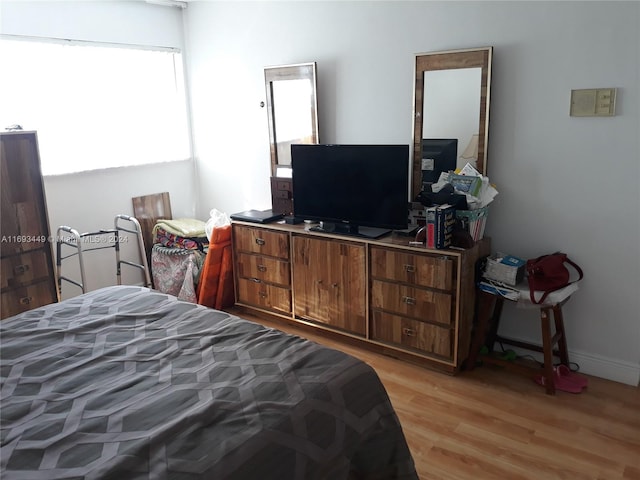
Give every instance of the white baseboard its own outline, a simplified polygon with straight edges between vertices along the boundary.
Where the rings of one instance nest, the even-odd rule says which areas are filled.
[[[633,386],[640,386],[640,364],[633,363],[575,351],[569,351],[569,359],[572,364],[577,364],[581,373]],[[524,355],[533,357],[542,363],[542,354],[535,352],[510,346],[505,344],[505,348],[511,349],[519,355]],[[530,340],[521,339],[517,339],[526,342],[530,342]]]
[[[640,386],[640,365],[621,361],[589,354],[584,354],[577,352],[569,352],[570,361],[579,364],[581,372],[590,375],[633,386]]]

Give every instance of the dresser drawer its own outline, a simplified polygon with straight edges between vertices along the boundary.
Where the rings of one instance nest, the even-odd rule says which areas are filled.
[[[452,334],[449,328],[442,327],[378,311],[374,311],[372,315],[372,325],[371,336],[373,340],[389,343],[450,359],[452,358]]]
[[[287,314],[291,314],[291,291],[288,289],[265,283],[259,280],[255,280],[243,278],[239,278],[237,284],[237,299],[238,303],[250,305]]]
[[[241,252],[254,253],[287,260],[289,259],[289,235],[285,232],[279,232],[267,230],[260,228],[255,228],[238,225],[234,225],[233,228],[234,247],[237,252]]]
[[[373,247],[371,251],[371,274],[373,278],[385,279],[448,291],[453,289],[454,281],[454,274],[455,258],[444,255],[434,255],[418,254],[397,250],[388,250],[383,248]]]
[[[445,293],[388,282],[374,280],[372,284],[371,299],[372,308],[380,309],[416,319],[448,325],[452,325],[452,296]]]
[[[253,255],[245,253],[240,253],[237,258],[237,276],[251,279],[258,279],[264,282],[281,285],[286,287],[290,286],[290,263],[286,261],[260,255]]]
[[[1,263],[1,275],[0,282],[2,289],[20,286],[25,286],[39,279],[50,278],[54,275],[51,269],[51,259],[46,250],[41,249],[18,255],[2,258]]]
[[[51,279],[42,279],[44,280],[25,286],[1,292],[1,304],[2,318],[6,318],[41,306],[50,304],[58,301],[57,294]]]

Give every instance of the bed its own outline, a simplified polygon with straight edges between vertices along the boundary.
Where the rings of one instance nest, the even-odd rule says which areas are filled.
[[[62,302],[35,309],[0,322],[1,356],[1,479],[19,479],[279,479],[418,479],[400,424],[387,395],[374,370],[365,363],[339,351],[228,314],[138,286],[119,286],[100,289]]]

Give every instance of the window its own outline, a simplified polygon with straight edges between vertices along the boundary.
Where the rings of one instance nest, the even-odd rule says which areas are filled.
[[[17,123],[27,130],[37,130],[43,173],[49,175],[97,169],[186,159],[190,157],[190,147],[181,53],[174,49],[141,47],[58,40],[46,41],[3,36],[0,40],[0,55],[3,73],[0,77],[0,130]]]

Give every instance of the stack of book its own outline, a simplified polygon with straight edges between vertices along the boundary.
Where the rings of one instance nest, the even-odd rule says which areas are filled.
[[[455,207],[449,204],[427,207],[425,212],[427,233],[426,238],[426,246],[429,248],[443,249],[451,246],[456,219],[456,211]]]
[[[481,290],[494,295],[501,296],[510,300],[517,301],[520,299],[520,291],[514,287],[495,281],[489,279],[483,278],[478,284],[478,288]]]
[[[488,279],[494,280],[502,283],[514,286],[523,280],[526,261],[512,255],[506,255],[498,253],[491,257],[487,258],[486,264],[483,276]]]

